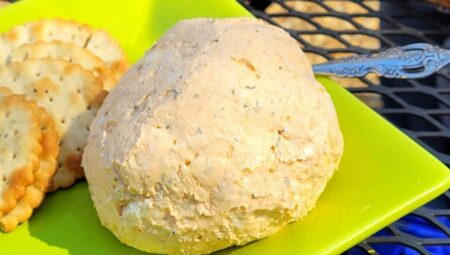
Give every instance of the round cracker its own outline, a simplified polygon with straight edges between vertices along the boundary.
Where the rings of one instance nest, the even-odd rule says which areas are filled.
[[[10,211],[0,217],[0,229],[5,232],[11,232],[18,224],[27,220],[31,217],[33,210],[39,206],[43,201],[51,180],[56,170],[57,162],[57,158],[59,150],[59,135],[56,130],[53,122],[44,109],[39,107],[33,102],[33,105],[36,109],[36,113],[38,117],[40,125],[40,130],[42,134],[40,141],[42,152],[39,156],[39,167],[35,173],[34,171],[34,179],[32,184],[26,187],[24,196],[18,200],[15,207]],[[0,91],[5,90],[5,88],[0,88]],[[26,99],[22,96],[23,100]]]
[[[82,48],[75,44],[71,43],[65,43],[61,41],[54,41],[50,42],[38,41],[40,42],[28,43],[20,46],[12,50],[10,58],[10,61],[15,62],[19,62],[34,58],[43,58],[60,59],[65,60],[71,63],[77,64],[87,70],[93,71],[93,73],[103,81],[104,89],[109,91],[117,85],[117,80],[110,69],[106,67],[105,63],[98,57],[92,54],[89,50]]]
[[[57,131],[61,135],[60,152],[58,159],[59,166],[50,186],[52,191],[62,187],[70,187],[76,179],[85,176],[81,164],[81,155],[88,136],[89,126],[97,111],[101,105],[106,94],[100,81],[89,71],[85,70],[78,65],[63,60],[41,59],[30,59],[23,62],[12,62],[7,66],[0,68],[0,87],[7,87],[16,93],[25,95],[29,99],[35,100],[38,105],[44,108],[53,120]]]
[[[40,129],[40,123],[36,105],[32,102],[26,100],[21,96],[13,94],[8,89],[0,88],[0,188],[0,217],[14,209],[18,200],[25,195],[26,187],[32,184],[34,179],[34,173],[39,167],[39,156],[42,150],[40,142],[42,138],[42,133]]]
[[[30,22],[20,26],[15,27],[0,37],[0,62],[7,63],[10,61],[9,57],[12,50],[24,44],[39,41],[53,41],[58,40],[63,42],[72,43],[87,49],[104,61],[108,67],[111,69],[119,80],[128,67],[126,59],[126,55],[119,45],[106,31],[98,29],[94,29],[88,26],[72,21],[57,19],[49,19]]]

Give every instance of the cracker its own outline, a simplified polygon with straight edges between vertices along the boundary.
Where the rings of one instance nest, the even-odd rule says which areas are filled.
[[[40,125],[41,136],[40,143],[42,150],[39,156],[39,167],[35,173],[34,171],[34,179],[32,184],[26,187],[25,194],[16,204],[15,208],[0,217],[0,229],[5,232],[11,232],[18,224],[23,222],[30,218],[34,208],[36,208],[42,203],[51,180],[56,170],[57,162],[57,158],[59,150],[59,134],[57,133],[53,122],[44,109],[39,107],[33,102]],[[5,90],[5,88],[0,88],[0,90]]]
[[[74,43],[77,45],[85,46],[93,31],[89,27],[72,21],[68,21],[57,19],[53,19],[51,20],[43,20],[24,24],[13,28],[8,32],[4,33],[0,38],[0,59],[2,63],[10,61],[7,59],[13,49],[27,43],[39,41],[50,41],[57,40]]]
[[[12,50],[24,44],[39,41],[53,41],[57,40],[75,44],[82,48],[86,48],[105,62],[107,66],[111,69],[119,80],[128,67],[125,54],[116,41],[105,31],[98,29],[93,29],[88,26],[72,21],[57,19],[50,19],[31,22],[24,25],[14,27],[14,28],[0,37],[0,62],[7,63],[10,61],[9,56]]]
[[[40,142],[42,138],[42,133],[40,129],[40,122],[36,106],[33,102],[25,100],[22,96],[12,94],[9,90],[2,88],[0,90],[0,172],[1,176],[0,181],[0,217],[5,214],[14,209],[19,199],[25,195],[26,191],[26,187],[32,184],[34,180],[34,173],[39,169],[39,156],[42,150]]]
[[[126,56],[123,50],[115,40],[113,40],[107,32],[103,30],[94,30],[86,46],[86,48],[98,56],[107,63],[108,67],[113,71],[116,76],[117,81],[121,79],[121,78],[128,68],[128,64],[126,60]]]
[[[60,187],[68,187],[73,184],[76,179],[85,176],[81,164],[81,157],[88,135],[90,123],[101,105],[106,94],[100,81],[89,71],[85,70],[78,65],[63,60],[41,59],[30,59],[23,62],[12,62],[7,66],[0,69],[0,87],[6,86],[16,93],[21,94],[36,101],[38,105],[46,109],[55,124],[56,129],[61,136],[60,151],[58,158],[59,167],[52,181],[50,190],[54,191]]]
[[[10,61],[15,62],[24,61],[31,58],[42,58],[61,59],[79,65],[85,69],[93,71],[93,73],[103,81],[104,89],[108,91],[116,85],[117,80],[110,69],[106,67],[105,63],[101,59],[94,55],[88,50],[80,47],[72,43],[65,43],[61,41],[56,41],[48,42],[41,41],[33,43],[28,43],[20,46],[12,50],[10,58]]]

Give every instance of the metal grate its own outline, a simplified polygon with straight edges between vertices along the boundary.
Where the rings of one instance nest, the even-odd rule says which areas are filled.
[[[283,28],[295,38],[314,64],[330,59],[362,53],[374,52],[381,49],[418,42],[425,42],[439,45],[450,49],[450,16],[440,12],[433,6],[424,1],[414,0],[405,1],[391,0],[305,0],[301,1],[263,0],[237,0],[256,16]],[[411,137],[450,167],[450,66],[430,77],[417,80],[393,80],[368,76],[361,79],[338,79],[340,83]],[[349,255],[370,254],[384,254],[388,255],[403,254],[450,254],[450,190],[442,196],[377,233],[345,253]]]

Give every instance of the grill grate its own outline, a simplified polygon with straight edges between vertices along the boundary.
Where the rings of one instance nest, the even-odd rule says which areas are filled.
[[[375,52],[381,49],[419,42],[436,44],[450,49],[450,16],[440,12],[433,6],[418,0],[401,1],[395,0],[305,0],[301,1],[263,0],[237,0],[256,16],[283,28],[297,40],[313,63],[317,63],[335,58],[357,54]],[[359,79],[337,79],[350,91],[407,134],[450,167],[450,67],[448,66],[429,78],[414,80],[399,80],[380,78],[369,76]],[[345,253],[349,255],[370,254],[392,255],[399,254],[450,254],[450,190],[447,193],[382,230]]]

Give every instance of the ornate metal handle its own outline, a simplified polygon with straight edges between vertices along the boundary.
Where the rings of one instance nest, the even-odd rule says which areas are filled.
[[[344,77],[361,77],[371,72],[387,78],[394,78],[407,79],[420,78],[428,76],[450,63],[450,50],[446,50],[436,46],[424,43],[417,43],[401,47],[393,48],[374,54],[361,55],[345,58],[335,60],[321,64],[314,65],[313,68],[314,73]]]

